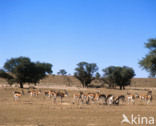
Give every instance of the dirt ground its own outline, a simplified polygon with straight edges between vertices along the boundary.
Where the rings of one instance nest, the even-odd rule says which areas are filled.
[[[122,115],[125,114],[129,119],[133,113],[134,116],[144,117],[143,116],[149,117],[153,116],[156,120],[156,92],[153,88],[153,99],[152,103],[147,105],[143,102],[138,101],[134,104],[129,104],[125,103],[117,106],[113,105],[107,106],[109,105],[101,105],[93,103],[88,105],[84,104],[72,104],[72,97],[73,93],[79,92],[80,89],[76,90],[72,89],[73,90],[68,89],[69,96],[63,99],[63,103],[60,105],[60,99],[58,99],[56,104],[53,103],[53,100],[43,95],[45,90],[46,91],[49,89],[41,89],[42,93],[38,96],[30,97],[31,96],[27,93],[28,89],[24,89],[25,95],[20,98],[17,102],[14,101],[13,96],[13,91],[21,91],[17,88],[0,88],[0,126],[121,126],[130,126],[126,123],[122,124],[121,122],[123,118]],[[124,91],[102,88],[104,89],[87,89],[82,91],[87,92],[95,92],[100,90],[100,93],[108,94],[112,94],[116,96],[121,94],[126,95],[127,91],[129,92],[143,94],[147,92],[145,89],[130,90],[130,89]],[[156,121],[155,124],[156,126]]]

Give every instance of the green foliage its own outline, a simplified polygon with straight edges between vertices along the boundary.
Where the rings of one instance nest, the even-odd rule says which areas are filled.
[[[7,60],[4,66],[5,70],[8,72],[15,73],[16,71],[16,67],[22,64],[29,63],[31,62],[29,58],[25,57],[19,57],[17,58],[12,58],[9,60]]]
[[[145,47],[149,49],[149,53],[144,57],[143,56],[142,60],[139,61],[140,66],[148,72],[150,73],[150,76],[155,77],[156,75],[156,39],[149,39],[148,43],[145,43]]]
[[[104,78],[105,82],[109,84],[111,88],[112,87],[115,87],[116,85],[120,86],[120,89],[124,89],[125,86],[130,85],[131,80],[135,75],[135,73],[133,69],[129,67],[125,66],[121,67],[112,66],[108,67],[104,69],[103,70],[104,74]]]
[[[9,84],[13,84],[15,81],[16,80],[12,77],[14,76],[12,76],[7,73],[2,69],[0,69],[0,76],[1,78],[5,78],[8,82]]]
[[[96,80],[97,79],[100,79],[101,76],[99,72],[98,71],[95,75]]]
[[[32,83],[36,84],[37,83],[42,79],[48,74],[52,73],[51,66],[52,68],[52,65],[48,63],[32,62],[31,61],[29,58],[25,57],[20,57],[16,58],[12,58],[6,62],[4,66],[4,70],[1,71],[2,74],[0,76],[8,80],[8,82],[15,82],[19,83],[21,88],[23,88],[23,84],[26,83]]]
[[[110,87],[114,88],[115,86],[115,78],[114,78],[116,67],[115,66],[112,66],[108,67],[102,70],[104,73],[104,79],[103,79],[105,83],[109,84],[109,88]]]
[[[62,69],[56,74],[60,75],[64,75],[63,76],[67,74],[66,70]]]
[[[75,68],[76,73],[75,71],[74,76],[80,80],[83,86],[84,88],[85,86],[88,87],[88,84],[95,78],[93,77],[95,72],[98,70],[98,66],[94,63],[81,62],[76,65],[79,67]]]
[[[149,39],[147,43],[145,43],[145,47],[151,50],[155,50],[156,48],[156,39]]]

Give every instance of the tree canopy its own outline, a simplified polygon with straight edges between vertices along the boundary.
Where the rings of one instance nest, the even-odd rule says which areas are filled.
[[[79,79],[83,86],[84,87],[88,87],[88,85],[94,78],[94,73],[98,70],[98,66],[94,63],[81,62],[77,64],[77,68],[75,68],[76,73],[75,71],[74,76]]]
[[[115,87],[116,85],[120,86],[120,89],[125,89],[125,86],[130,85],[131,80],[135,75],[135,73],[133,69],[129,67],[125,66],[121,67],[117,66],[111,66],[109,67],[108,67],[104,69],[103,68],[104,76],[104,81],[109,84],[110,87]]]
[[[66,70],[64,69],[60,69],[60,71],[56,74],[60,75],[64,75],[63,76],[67,74]]]
[[[156,75],[156,39],[149,39],[147,43],[145,43],[145,46],[148,50],[149,48],[149,53],[145,55],[146,56],[142,58],[139,62],[140,66],[148,72],[149,72],[151,77],[155,77]]]
[[[32,83],[36,84],[37,83],[42,79],[48,74],[52,73],[52,65],[48,63],[33,62],[27,57],[20,57],[16,58],[11,58],[9,61],[8,59],[4,65],[4,69],[1,69],[0,72],[0,77],[7,79],[7,80],[10,84],[13,83],[19,83],[21,88],[23,88],[23,84],[26,83]]]
[[[96,80],[97,79],[100,79],[101,76],[99,72],[98,71],[95,75]]]

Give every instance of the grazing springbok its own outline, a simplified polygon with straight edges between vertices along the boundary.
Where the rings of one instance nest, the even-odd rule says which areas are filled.
[[[22,90],[21,92],[17,91],[14,91],[13,96],[14,96],[14,100],[17,101],[19,98],[20,97],[23,95],[24,95],[24,91]]]
[[[54,102],[55,104],[56,102],[57,97],[60,97],[61,101],[61,104],[63,102],[63,98],[69,95],[68,94],[68,93],[65,89],[63,93],[63,91],[53,92]]]
[[[88,105],[91,100],[93,102],[96,94],[94,93],[87,93],[89,94],[85,95],[86,100],[87,100],[86,102]]]
[[[121,101],[124,102],[125,102],[125,96],[124,95],[114,96],[111,94],[109,94],[106,98],[106,104],[109,105],[113,105],[111,104],[118,105],[119,105]]]
[[[113,104],[118,105],[119,105],[121,101],[124,102],[125,100],[125,96],[123,95],[119,95],[121,96],[114,97],[113,102]]]
[[[111,94],[109,94],[108,96],[107,94],[106,100],[106,104],[109,105],[113,104],[114,98],[115,97]]]
[[[152,91],[148,91],[147,94],[139,95],[140,100],[143,101],[145,101],[148,105],[152,100]]]
[[[82,104],[84,101],[84,95],[82,91],[81,90],[79,94],[73,94],[73,102],[71,103],[75,104],[76,100],[79,105],[79,103],[80,99]]]
[[[50,98],[56,94],[56,91],[52,90],[47,91],[45,92],[45,96],[48,96]]]
[[[27,92],[31,95],[29,96],[38,96],[41,92],[41,90],[31,90],[33,91],[29,91]]]
[[[107,98],[105,94],[100,94],[99,97],[99,104],[106,104],[106,98]]]
[[[134,94],[127,92],[127,96],[126,97],[129,105],[130,103],[130,102],[134,104],[135,104],[135,100],[138,96],[138,94]]]
[[[99,91],[95,93],[89,93],[85,95],[84,94],[84,99],[86,99],[86,103],[89,104],[90,101],[94,102],[94,103],[98,101],[99,101],[100,92]]]
[[[45,96],[46,96],[50,97],[49,92],[50,91],[46,91],[44,92]]]
[[[84,99],[86,99],[86,102],[88,105],[91,100],[93,103],[98,102],[100,104],[106,104],[106,95],[104,94],[100,94],[100,91],[95,92],[97,93],[89,93],[84,95]]]

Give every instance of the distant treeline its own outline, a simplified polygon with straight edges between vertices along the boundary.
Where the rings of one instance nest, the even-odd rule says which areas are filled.
[[[132,67],[124,66],[110,66],[102,69],[103,74],[101,76],[98,71],[98,67],[96,63],[89,63],[84,61],[77,63],[77,66],[73,75],[80,81],[83,87],[88,87],[90,83],[94,80],[98,80],[101,82],[108,84],[110,88],[114,88],[119,85],[120,89],[125,89],[125,85],[126,86],[131,84],[131,79],[135,76],[135,72]],[[53,65],[50,63],[32,62],[30,58],[21,56],[22,57],[12,58],[10,59],[5,62],[3,69],[0,69],[0,76],[1,78],[5,78],[9,84],[17,83],[19,84],[21,88],[23,88],[23,84],[28,83],[32,83],[36,85],[40,80],[44,78],[48,75],[53,73],[52,68]],[[149,41],[144,45],[150,50],[148,54],[139,61],[140,66],[148,72],[150,73],[150,77],[155,77],[156,75],[156,39],[149,39]],[[70,81],[66,76],[68,72],[64,69],[60,69],[60,71],[56,74],[64,76],[64,78],[66,78],[66,80]]]

